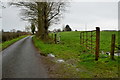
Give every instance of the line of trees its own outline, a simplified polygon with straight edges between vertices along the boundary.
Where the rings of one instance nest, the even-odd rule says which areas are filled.
[[[55,2],[50,2],[47,0],[44,1],[46,2],[33,2],[35,1],[28,2],[24,2],[10,3],[10,5],[13,5],[18,7],[21,8],[21,15],[22,15],[21,19],[24,20],[31,22],[29,23],[34,23],[34,27],[35,25],[38,31],[37,32],[37,37],[38,37],[43,40],[45,41],[48,40],[49,36],[48,35],[48,28],[53,24],[57,24],[60,20],[62,18],[62,14],[65,12],[66,2],[62,1],[62,0]],[[33,33],[34,35],[34,32]]]

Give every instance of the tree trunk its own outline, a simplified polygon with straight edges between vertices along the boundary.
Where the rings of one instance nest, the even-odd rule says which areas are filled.
[[[37,2],[38,8],[38,28],[37,37],[41,38],[42,35],[44,31],[42,19],[41,14],[42,14],[41,7],[42,4],[39,2]]]
[[[47,41],[49,39],[48,36],[48,25],[49,27],[48,23],[47,16],[47,11],[46,4],[44,2],[43,5],[38,2],[37,4],[38,6],[38,31],[37,36],[44,41]],[[39,8],[43,7],[45,8],[41,11],[40,12],[41,9]],[[43,16],[40,16],[41,13]],[[41,7],[41,5],[42,5],[42,6]]]
[[[45,41],[48,41],[49,38],[48,33],[48,26],[46,20],[44,23],[44,26],[42,30],[44,30],[42,32],[41,39]]]
[[[47,14],[47,5],[48,4],[44,3],[44,6],[43,15],[44,13],[43,18],[43,22],[44,24],[43,29],[43,33],[41,39],[45,40],[43,41],[48,41],[49,37],[48,39],[48,21],[47,17],[48,19]]]

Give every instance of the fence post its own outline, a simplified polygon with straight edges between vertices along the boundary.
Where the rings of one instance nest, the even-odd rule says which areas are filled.
[[[52,34],[52,38],[54,41],[53,32]]]
[[[55,45],[57,43],[57,39],[56,38],[57,38],[57,34],[55,33],[55,39],[54,37]]]
[[[91,39],[91,44],[90,42],[91,46],[91,54],[92,52],[92,47],[93,49],[92,44],[92,30],[90,35]]]
[[[83,34],[83,45],[85,48],[84,39],[84,31]]]
[[[87,32],[86,30],[86,49],[88,49],[87,46],[88,48],[87,40],[88,42],[87,38],[88,40],[87,35],[88,37]]]
[[[81,32],[80,34],[80,45],[81,43]]]
[[[96,27],[96,45],[95,58],[96,62],[97,61],[99,56],[99,52],[100,40],[100,28],[98,27]]]
[[[115,44],[115,38],[116,38],[115,34],[112,34],[111,45],[111,52],[110,56],[111,54],[111,59],[114,60],[114,56]]]
[[[81,33],[81,43],[83,47],[83,33]]]

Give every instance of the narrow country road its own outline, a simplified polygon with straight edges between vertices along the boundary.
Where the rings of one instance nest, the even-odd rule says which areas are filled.
[[[39,55],[35,48],[32,42],[32,37],[30,36],[27,37],[22,39],[12,45],[6,49],[2,52],[2,78],[46,78],[48,77],[47,72],[44,67],[44,65],[42,65],[42,62],[40,58],[40,53]]]

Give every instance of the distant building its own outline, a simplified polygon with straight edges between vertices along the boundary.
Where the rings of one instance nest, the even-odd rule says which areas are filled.
[[[63,30],[66,31],[72,31],[72,30],[69,25],[66,25],[65,29]]]

